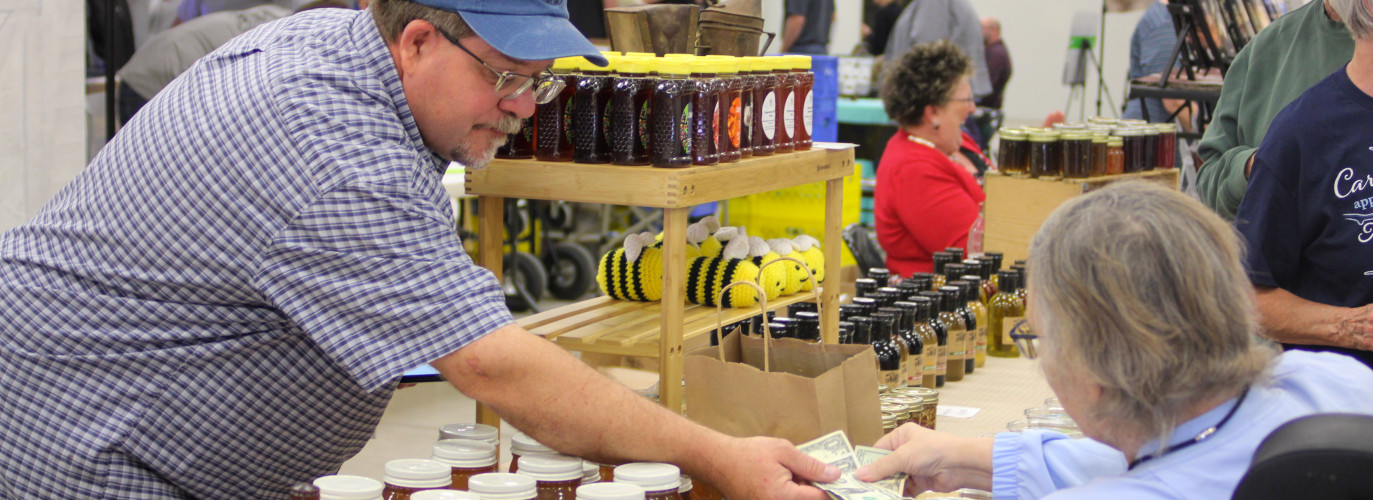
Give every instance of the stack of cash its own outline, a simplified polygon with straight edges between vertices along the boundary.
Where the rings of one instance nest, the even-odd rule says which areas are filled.
[[[828,492],[832,498],[843,500],[899,500],[903,498],[902,494],[907,475],[903,473],[897,474],[883,480],[871,483],[860,481],[855,476],[857,468],[869,464],[892,452],[865,446],[853,447],[842,430],[833,432],[799,446],[802,452],[825,463],[838,467],[842,473],[839,479],[830,483],[817,483],[816,486]]]

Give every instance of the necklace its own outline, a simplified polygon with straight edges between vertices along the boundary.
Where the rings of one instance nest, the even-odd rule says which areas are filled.
[[[1208,438],[1218,431],[1236,412],[1245,399],[1247,395],[1249,387],[1247,385],[1234,405],[1216,425],[1207,428],[1188,441],[1183,442],[1168,448],[1162,453],[1140,457],[1129,463],[1128,469],[1133,470],[1136,466],[1153,459],[1162,456],[1166,453],[1174,452],[1196,444]]]
[[[934,143],[926,139],[913,135],[908,132],[906,138],[911,141],[928,147],[937,151],[938,151]]]

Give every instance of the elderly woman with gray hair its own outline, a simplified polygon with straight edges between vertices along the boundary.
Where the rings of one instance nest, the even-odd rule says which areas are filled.
[[[987,438],[962,438],[906,424],[881,439],[875,446],[896,451],[857,472],[860,479],[875,480],[900,471],[910,474],[911,488],[947,491],[965,486],[992,491],[997,498],[1113,499],[1128,498],[1229,498],[1263,438],[1283,423],[1309,414],[1335,412],[1373,414],[1373,371],[1343,355],[1297,351],[1281,354],[1259,337],[1253,292],[1241,262],[1242,248],[1233,228],[1201,204],[1175,191],[1143,183],[1121,183],[1078,197],[1056,210],[1032,240],[1029,264],[1029,320],[1040,337],[1041,366],[1052,389],[1088,439],[1073,439],[1052,431],[1030,430]]]
[[[1352,60],[1298,97],[1275,117],[1255,156],[1250,182],[1235,218],[1249,249],[1250,278],[1257,290],[1259,311],[1265,335],[1293,348],[1341,352],[1355,357],[1373,367],[1373,261],[1373,138],[1368,131],[1373,130],[1373,0],[1327,0],[1326,4],[1344,23],[1355,42]]]

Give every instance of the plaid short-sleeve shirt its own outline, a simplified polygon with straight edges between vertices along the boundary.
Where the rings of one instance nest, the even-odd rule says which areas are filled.
[[[303,13],[247,33],[206,57],[157,96],[35,219],[0,236],[0,464],[0,498],[284,498],[290,484],[332,472],[364,446],[404,370],[435,360],[512,321],[497,282],[463,252],[440,178],[444,163],[423,145],[389,53],[368,12],[324,9]]]

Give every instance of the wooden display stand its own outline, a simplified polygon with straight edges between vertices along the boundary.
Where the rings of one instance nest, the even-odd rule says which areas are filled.
[[[1064,202],[1071,198],[1113,182],[1132,180],[1145,180],[1159,183],[1174,189],[1178,189],[1179,169],[1166,169],[1127,174],[1082,179],[1046,178],[1035,178],[990,174],[986,176],[985,228],[983,248],[987,251],[998,251],[1004,253],[1004,262],[1008,265],[1016,260],[1028,259],[1029,246],[1035,233],[1052,212]]]
[[[659,359],[661,404],[679,413],[682,407],[683,345],[686,340],[701,340],[717,324],[715,309],[687,304],[685,294],[687,216],[695,205],[826,180],[824,251],[826,270],[840,270],[843,178],[854,173],[854,146],[849,144],[815,143],[812,150],[746,159],[733,163],[672,169],[495,159],[485,170],[467,170],[465,182],[466,192],[479,197],[479,263],[501,276],[504,197],[662,208],[664,222],[663,299],[655,303],[624,302],[602,297],[558,308],[521,319],[519,325],[572,351],[651,357]],[[818,288],[823,342],[837,343],[839,286]],[[813,297],[815,293],[803,293],[768,302],[770,310]],[[757,309],[724,311],[726,324],[757,314]],[[480,404],[477,422],[498,426],[498,416]]]

